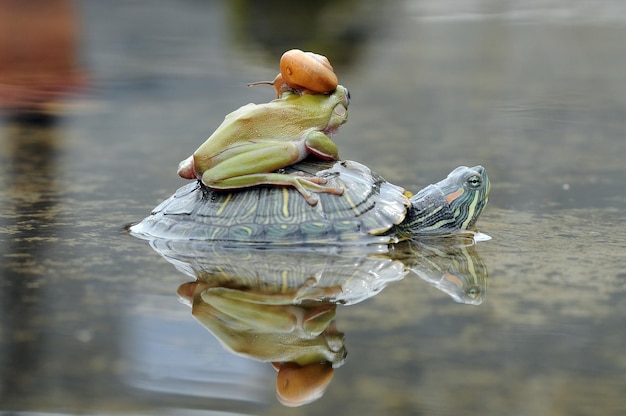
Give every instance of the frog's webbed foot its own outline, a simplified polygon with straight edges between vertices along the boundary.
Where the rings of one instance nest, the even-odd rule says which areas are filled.
[[[313,277],[309,277],[297,291],[293,298],[293,304],[299,304],[306,301],[311,301],[320,302],[329,301],[331,302],[339,297],[343,293],[343,289],[340,285],[325,287],[321,287],[317,286],[317,280]]]
[[[194,163],[193,154],[186,159],[180,162],[178,166],[177,172],[180,177],[187,179],[196,179],[196,175],[194,167]]]
[[[319,200],[310,191],[318,193],[327,193],[335,195],[343,195],[344,189],[339,187],[323,186],[327,184],[327,179],[315,176],[304,176],[302,173],[298,172],[291,175],[294,179],[294,186],[302,195],[309,204],[313,206],[317,204]]]

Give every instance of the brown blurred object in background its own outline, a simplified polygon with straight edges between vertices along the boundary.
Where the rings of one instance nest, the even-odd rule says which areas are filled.
[[[0,110],[10,117],[19,117],[31,114],[56,115],[59,111],[57,102],[84,82],[82,73],[78,68],[77,58],[79,31],[74,1],[66,0],[0,0]]]

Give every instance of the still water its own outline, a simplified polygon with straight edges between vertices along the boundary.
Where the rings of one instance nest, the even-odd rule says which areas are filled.
[[[0,410],[9,412],[79,414],[228,414],[618,415],[626,413],[626,281],[625,168],[626,144],[626,11],[619,1],[606,1],[594,8],[556,1],[545,7],[483,6],[478,2],[407,1],[384,7],[374,2],[340,1],[298,11],[277,1],[270,10],[242,2],[85,2],[76,11],[78,34],[77,68],[85,82],[80,94],[61,101],[57,122],[34,117],[18,122],[6,115],[1,124],[0,182]],[[332,255],[307,254],[252,258],[259,270],[285,264],[329,270],[353,269],[390,277],[386,284],[335,307],[332,328],[346,352],[321,398],[298,408],[284,407],[276,398],[277,373],[269,363],[230,353],[193,313],[184,295],[193,295],[194,269],[183,261],[196,252],[186,247],[175,266],[146,243],[128,236],[124,225],[141,219],[182,184],[175,167],[207,137],[227,113],[246,103],[271,100],[273,91],[267,87],[245,88],[247,82],[274,78],[280,53],[294,46],[328,55],[340,80],[352,93],[349,122],[335,136],[342,157],[364,163],[391,181],[415,191],[442,178],[457,165],[485,165],[492,182],[490,202],[477,227],[493,239],[443,259],[467,258],[485,268],[479,301],[462,303],[443,282],[395,270],[403,264],[375,257],[352,257],[348,266]],[[210,269],[229,259],[224,253],[205,253],[192,260]],[[430,262],[419,270],[438,268]]]

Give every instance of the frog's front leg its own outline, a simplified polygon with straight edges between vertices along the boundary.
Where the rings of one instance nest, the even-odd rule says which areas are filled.
[[[248,328],[254,328],[255,331],[261,332],[291,333],[297,326],[298,322],[298,318],[288,311],[289,306],[284,306],[280,304],[265,304],[257,302],[248,302],[245,295],[240,290],[216,287],[208,289],[201,294],[202,300],[213,307],[216,311],[215,316],[224,322],[228,322],[230,326],[237,324],[243,325]]]
[[[336,304],[316,304],[312,306],[299,306],[294,304],[293,298],[294,292],[285,294],[279,293],[258,293],[221,287],[213,287],[202,292],[201,296],[204,302],[210,305],[218,311],[221,319],[243,323],[263,332],[287,333],[294,331],[299,326],[309,335],[318,335],[324,331],[335,316]]]
[[[338,149],[335,143],[325,134],[319,131],[313,131],[306,136],[305,145],[309,152],[323,159],[330,160],[338,160]]]
[[[297,144],[290,142],[259,142],[237,147],[237,153],[225,158],[219,163],[204,171],[202,175],[202,182],[210,188],[221,189],[236,189],[265,184],[272,185],[293,186],[303,195],[309,204],[315,205],[318,201],[310,192],[322,192],[341,195],[344,189],[322,186],[327,182],[323,178],[292,175],[273,172],[279,169],[288,166],[302,159],[301,154],[302,150]]]

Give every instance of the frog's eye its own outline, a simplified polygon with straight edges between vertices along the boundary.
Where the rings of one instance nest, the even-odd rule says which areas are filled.
[[[482,179],[480,176],[476,175],[472,175],[467,179],[467,183],[471,189],[475,189],[479,188],[482,184]]]
[[[349,90],[346,89],[346,93],[348,105],[349,103],[350,105],[351,95],[349,91]]]

